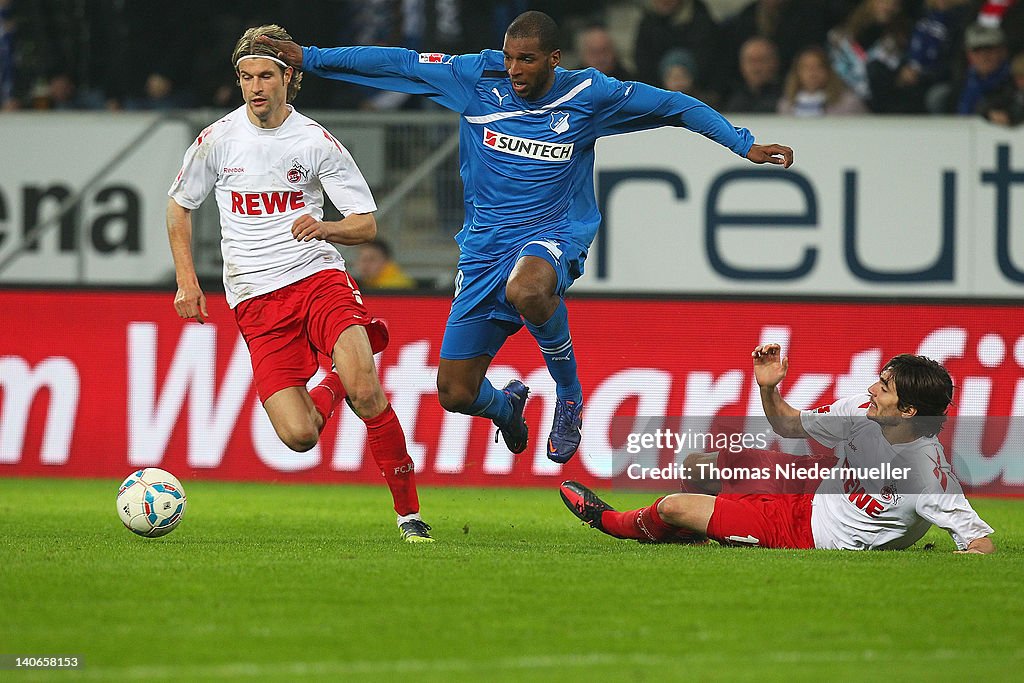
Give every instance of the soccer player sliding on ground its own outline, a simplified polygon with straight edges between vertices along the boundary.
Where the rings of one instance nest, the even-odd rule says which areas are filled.
[[[948,465],[938,437],[953,395],[953,383],[945,367],[927,357],[904,354],[894,357],[885,365],[867,394],[844,398],[816,411],[799,411],[786,402],[777,388],[789,369],[778,344],[764,344],[753,349],[753,366],[764,411],[775,432],[786,438],[810,438],[836,451],[829,475],[810,483],[806,493],[785,488],[792,482],[775,481],[777,491],[731,492],[725,482],[703,484],[710,488],[722,487],[717,496],[682,492],[659,498],[649,507],[619,513],[583,485],[569,480],[561,485],[561,495],[568,508],[581,520],[611,536],[648,542],[687,542],[707,537],[724,544],[777,548],[874,549],[905,549],[920,539],[933,524],[948,531],[960,553],[992,553],[996,549],[989,536],[993,531],[972,508]],[[773,464],[822,463],[822,459],[762,451],[736,454],[721,451],[716,458],[721,467],[735,462]],[[715,456],[701,455],[689,460],[713,461]]]
[[[323,427],[346,394],[350,406],[366,425],[368,448],[391,491],[402,537],[409,542],[430,542],[429,526],[421,520],[412,458],[407,453],[404,432],[379,383],[373,355],[388,345],[387,328],[369,314],[340,254],[331,244],[357,245],[375,238],[375,205],[368,186],[348,151],[321,126],[290,106],[300,87],[301,75],[275,56],[274,50],[255,40],[259,36],[290,39],[282,27],[270,25],[247,29],[236,45],[232,58],[245,104],[205,129],[186,153],[182,168],[169,191],[167,223],[178,288],[174,303],[178,316],[204,322],[208,316],[206,300],[196,276],[191,249],[191,214],[214,189],[221,220],[225,294],[249,350],[257,392],[280,439],[294,451],[307,451],[316,445]],[[306,384],[319,368],[318,353],[332,358],[335,367],[318,386],[306,392]],[[341,221],[323,222],[324,191],[344,217]]]
[[[523,412],[530,390],[518,379],[498,390],[486,379],[487,368],[507,338],[525,325],[538,344],[556,389],[555,409],[546,454],[553,462],[566,463],[580,447],[584,398],[563,294],[580,275],[600,221],[594,189],[594,144],[599,137],[666,126],[681,127],[700,133],[752,162],[791,166],[794,152],[783,145],[758,145],[748,130],[734,127],[715,110],[689,96],[634,82],[622,82],[590,68],[576,71],[561,69],[557,25],[548,15],[532,10],[517,17],[507,28],[503,49],[458,56],[379,47],[306,48],[289,41],[262,39],[289,65],[320,76],[378,88],[423,95],[460,114],[461,175],[465,189],[466,221],[456,238],[460,249],[455,295],[442,343],[437,381],[439,400],[445,410],[490,418],[514,454],[527,448],[528,431]]]

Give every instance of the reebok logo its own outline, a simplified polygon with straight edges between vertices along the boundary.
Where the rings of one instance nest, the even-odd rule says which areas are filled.
[[[566,162],[571,160],[574,144],[557,144],[538,141],[503,134],[484,127],[483,132],[483,142],[485,146],[500,152],[537,160],[553,162]]]

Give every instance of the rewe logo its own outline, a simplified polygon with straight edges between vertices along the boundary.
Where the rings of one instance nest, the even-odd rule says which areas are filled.
[[[483,144],[494,150],[522,157],[551,162],[566,162],[571,160],[574,144],[555,144],[517,137],[500,133],[484,127],[483,132]]]
[[[849,477],[844,480],[844,490],[848,495],[849,501],[864,512],[870,517],[878,517],[880,513],[884,510],[884,505],[872,496],[868,494],[858,478],[854,477]]]
[[[231,212],[244,215],[261,215],[279,213],[301,209],[306,206],[302,191],[295,191],[287,192],[279,191],[259,193],[242,193],[231,191]]]

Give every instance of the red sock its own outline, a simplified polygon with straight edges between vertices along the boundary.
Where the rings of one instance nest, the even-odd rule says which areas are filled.
[[[407,515],[420,511],[415,481],[415,469],[413,461],[407,452],[404,433],[397,417],[390,404],[376,417],[364,420],[367,428],[368,444],[370,452],[381,471],[392,493],[395,511],[400,515]]]
[[[678,529],[666,523],[657,512],[657,508],[662,498],[658,498],[651,506],[624,512],[607,511],[602,514],[601,524],[609,534],[622,538],[652,541],[663,541],[675,536]]]
[[[345,397],[346,392],[337,372],[331,370],[318,385],[308,392],[318,413],[324,418],[320,428],[321,432],[336,408]]]

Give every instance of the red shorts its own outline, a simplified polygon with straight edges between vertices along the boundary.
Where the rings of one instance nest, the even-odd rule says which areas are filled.
[[[811,527],[811,504],[814,494],[720,494],[716,499],[714,509],[708,524],[707,535],[718,542],[728,545],[746,545],[773,548],[807,549],[815,547]]]
[[[330,269],[322,271],[279,289],[241,302],[235,308],[236,321],[249,349],[255,386],[262,402],[283,388],[305,385],[320,367],[318,353],[330,358],[335,344],[343,331],[353,325],[364,325],[374,354],[382,350],[388,345],[388,332],[383,322],[371,318],[363,304],[357,285],[345,271]]]

